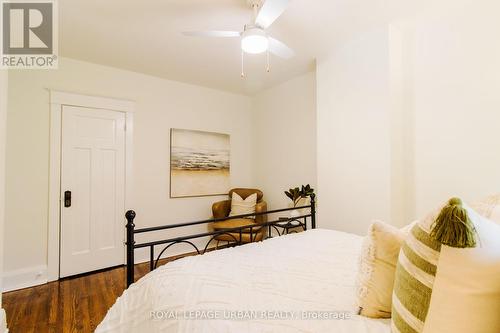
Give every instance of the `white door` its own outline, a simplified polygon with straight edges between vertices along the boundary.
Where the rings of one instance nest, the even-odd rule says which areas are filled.
[[[61,182],[61,221],[60,232],[61,236],[60,257],[60,277],[68,276],[123,264],[124,260],[124,227],[123,218],[124,214],[125,182],[125,113],[107,110],[68,106],[63,106],[62,119]]]

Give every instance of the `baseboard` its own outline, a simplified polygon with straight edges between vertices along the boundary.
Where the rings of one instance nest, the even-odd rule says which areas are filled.
[[[140,248],[142,249],[137,249],[134,254],[134,264],[138,264],[145,263],[150,261],[150,255],[149,248]],[[162,254],[162,259],[173,257],[180,255],[183,255],[196,251],[194,248],[190,249],[190,250],[186,249],[175,251],[167,251]],[[160,250],[161,252],[161,247],[157,247],[159,248],[155,252],[154,260],[155,258],[155,261],[159,253]]]
[[[2,291],[5,292],[12,291],[44,284],[48,282],[48,278],[47,265],[42,266],[37,266],[8,272],[4,272],[2,282],[3,286]],[[171,257],[188,253],[191,253],[196,250],[192,247],[185,244],[179,244],[168,249],[162,256],[162,258]],[[136,248],[134,260],[135,264],[147,262],[150,260],[149,248],[142,248],[137,250]],[[202,251],[206,244],[207,239],[201,238],[192,242]],[[162,249],[161,245],[155,248],[155,259]],[[211,244],[210,249],[216,244]]]
[[[6,292],[30,287],[47,283],[48,282],[47,273],[47,266],[37,266],[8,272],[4,272],[3,276],[2,281],[3,292]]]
[[[134,253],[134,264],[138,264],[143,263],[149,261],[149,249],[147,248],[142,248],[140,249],[136,249]]]
[[[191,253],[197,251],[194,247],[184,244],[178,244],[178,246],[173,246],[166,251],[162,254],[162,258],[168,258],[186,254]],[[134,263],[137,264],[149,262],[150,258],[150,252],[149,248],[141,248],[135,250],[134,255]],[[197,246],[202,253],[205,248],[208,238],[202,238],[200,239],[192,240],[193,244]],[[159,245],[155,247],[155,254],[154,258],[156,259],[163,247]],[[216,241],[212,241],[208,249],[209,250],[215,249]],[[221,242],[224,244],[225,242]]]
[[[4,309],[0,308],[0,333],[8,333],[8,330],[6,320],[6,314]]]

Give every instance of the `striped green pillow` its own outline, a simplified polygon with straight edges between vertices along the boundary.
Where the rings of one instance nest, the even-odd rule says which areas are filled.
[[[394,333],[415,333],[422,332],[427,313],[429,308],[434,280],[436,274],[438,261],[441,248],[441,244],[430,237],[430,231],[421,223],[417,223],[412,229],[401,249],[396,270],[395,284],[394,286],[392,312],[392,329]]]

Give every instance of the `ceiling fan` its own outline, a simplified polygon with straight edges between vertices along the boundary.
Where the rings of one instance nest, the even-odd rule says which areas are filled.
[[[245,25],[242,32],[236,31],[187,31],[182,33],[187,36],[208,37],[236,37],[241,38],[242,64],[243,68],[243,53],[256,54],[267,52],[268,56],[268,65],[267,69],[269,72],[269,52],[284,59],[288,59],[294,56],[294,51],[282,42],[268,35],[266,29],[284,12],[288,5],[289,0],[254,0],[247,1],[251,6],[254,12],[253,17],[251,22]],[[242,69],[242,77],[244,75]]]

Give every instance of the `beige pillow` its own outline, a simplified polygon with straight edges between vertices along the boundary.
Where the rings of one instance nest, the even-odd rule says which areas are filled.
[[[365,238],[363,245],[363,252],[360,258],[360,270],[358,274],[358,304],[361,315],[374,318],[391,318],[392,297],[394,278],[399,251],[408,232],[409,228],[400,229],[380,221],[375,221],[370,225],[368,234]]]
[[[257,200],[257,193],[251,194],[247,198],[243,200],[240,195],[233,191],[231,201],[231,210],[229,216],[235,216],[239,215],[255,213],[255,209]],[[247,218],[254,218],[252,215]]]

